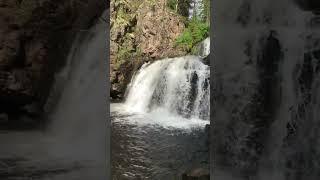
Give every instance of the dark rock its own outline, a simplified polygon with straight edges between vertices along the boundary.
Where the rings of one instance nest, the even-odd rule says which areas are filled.
[[[7,123],[8,123],[8,121],[9,119],[7,114],[3,113],[1,114],[0,115],[0,124]]]
[[[209,55],[203,58],[202,61],[203,63],[209,66],[210,66],[210,53]]]
[[[237,18],[237,21],[244,26],[245,26],[249,23],[251,16],[252,7],[251,7],[250,3],[249,3],[245,1],[244,1],[240,7],[239,9],[239,13],[237,14],[239,14]]]
[[[304,10],[309,11],[311,11],[316,14],[320,14],[320,1],[318,0],[295,0],[295,1],[299,6],[300,7]]]
[[[122,94],[123,96],[122,92],[120,92],[116,90],[110,90],[110,96],[112,100],[118,100],[122,99]]]
[[[41,114],[42,112],[42,108],[37,103],[33,102],[33,103],[25,105],[22,109],[30,116],[36,116]]]
[[[205,132],[208,133],[210,132],[210,124],[207,124],[205,127]]]

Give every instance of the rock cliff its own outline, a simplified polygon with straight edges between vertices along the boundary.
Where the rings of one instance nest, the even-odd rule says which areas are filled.
[[[1,104],[0,111],[4,112],[10,115],[19,114],[20,111],[25,111],[25,106],[31,105],[36,108],[39,114],[46,101],[52,82],[54,73],[64,62],[69,50],[73,38],[75,33],[85,30],[100,16],[106,5],[105,2],[97,0],[90,1],[72,0],[62,1],[64,0],[2,0],[0,3],[0,99]]]
[[[144,62],[159,59],[166,57],[172,57],[185,55],[185,52],[179,49],[174,47],[176,38],[181,34],[185,27],[184,18],[174,11],[168,8],[165,0],[154,1],[150,0],[141,0],[137,1],[111,1],[111,48],[110,57],[111,99],[118,99],[123,97],[127,85],[130,81],[132,75]]]

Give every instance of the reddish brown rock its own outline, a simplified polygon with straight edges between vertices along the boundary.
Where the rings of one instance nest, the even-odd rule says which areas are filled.
[[[121,98],[124,94],[127,84],[130,82],[133,72],[138,68],[146,61],[154,60],[169,57],[175,57],[187,54],[183,51],[174,47],[176,38],[181,34],[185,27],[183,18],[170,10],[166,5],[166,0],[152,1],[133,1],[128,4],[122,4],[113,0],[111,3],[111,26],[110,59],[111,63],[110,70],[111,92],[111,98]]]

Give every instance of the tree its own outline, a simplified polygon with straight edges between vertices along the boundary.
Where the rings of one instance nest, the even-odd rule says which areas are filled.
[[[178,4],[177,8],[178,7],[177,11],[178,13],[179,14],[185,17],[189,17],[189,11],[191,7],[192,0],[178,0]]]
[[[209,25],[210,23],[210,0],[202,0],[203,4],[203,18]]]

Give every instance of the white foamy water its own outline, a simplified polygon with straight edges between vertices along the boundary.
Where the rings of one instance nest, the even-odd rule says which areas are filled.
[[[167,129],[182,129],[186,130],[196,128],[201,128],[205,126],[205,125],[210,123],[208,121],[195,118],[191,118],[191,119],[184,118],[178,115],[174,115],[169,112],[165,109],[161,108],[159,108],[149,113],[137,112],[135,112],[127,108],[128,107],[124,104],[119,103],[115,103],[111,104],[111,113],[120,112],[121,112],[121,115],[125,115],[125,117],[123,118],[116,118],[112,121],[116,123],[119,122],[127,124],[130,124],[142,127],[145,126],[160,126]]]
[[[209,55],[210,53],[210,37],[207,37],[206,39],[202,41],[199,45],[199,51],[198,55],[203,58]]]
[[[202,1],[203,0],[194,0],[191,2],[191,6],[189,10],[189,18],[190,20],[193,16],[200,17],[202,16],[201,12],[203,11],[204,5]]]
[[[187,128],[198,126],[203,126],[209,123],[209,111],[210,105],[209,101],[210,85],[209,79],[210,73],[209,67],[201,62],[201,59],[195,56],[187,56],[175,58],[165,59],[157,61],[151,64],[147,64],[143,65],[133,78],[128,87],[128,94],[125,103],[111,106],[111,111],[119,111],[138,116],[143,116],[143,118],[131,118],[130,122],[144,125],[149,124],[156,124],[164,127]]]

